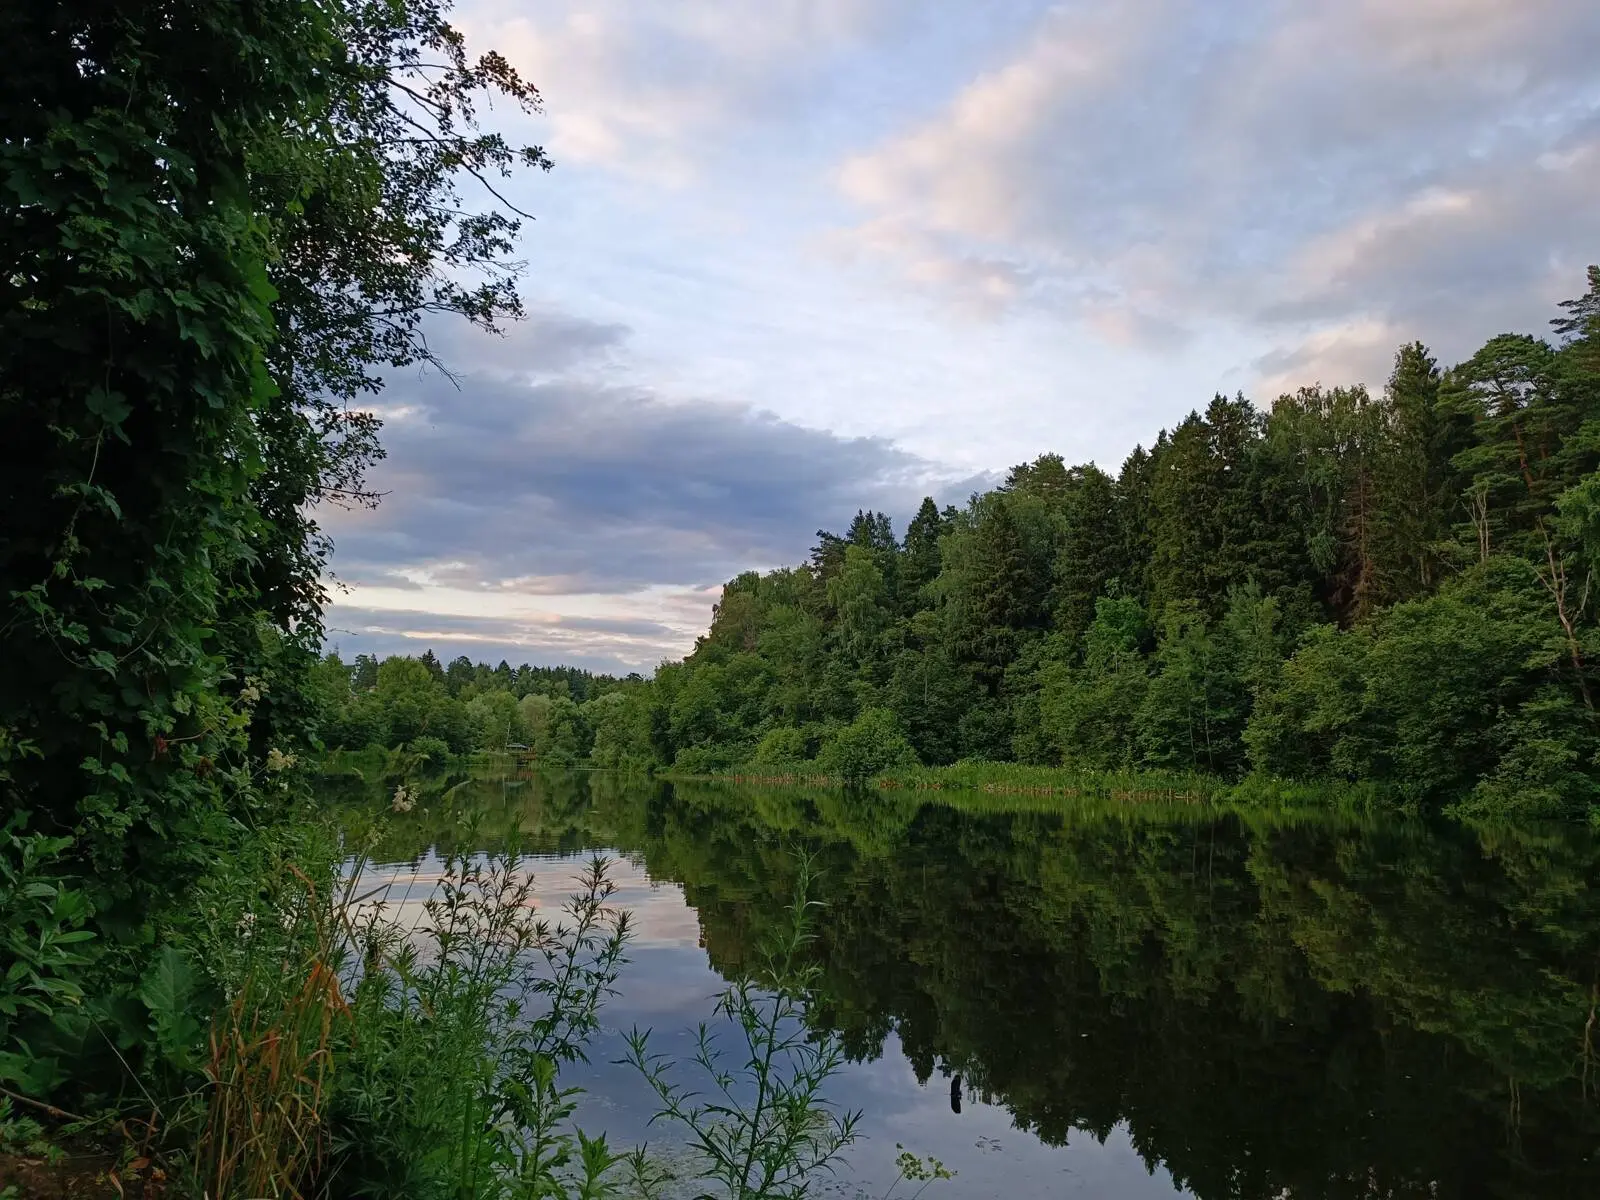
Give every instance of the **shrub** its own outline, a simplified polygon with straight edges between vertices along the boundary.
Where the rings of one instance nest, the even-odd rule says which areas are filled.
[[[446,764],[451,756],[451,746],[443,739],[432,736],[422,736],[414,739],[407,745],[407,750],[425,765],[432,766],[441,766]]]
[[[91,913],[86,895],[51,873],[73,839],[26,831],[27,813],[13,813],[0,828],[0,957],[9,967],[0,977],[0,1083],[37,1095],[59,1083],[65,1073],[51,1051],[52,1043],[81,1038],[83,990],[77,981],[89,959],[85,951],[94,934],[83,927]]]
[[[729,770],[743,760],[748,751],[748,747],[714,744],[683,748],[675,755],[672,770],[685,774],[710,774]]]
[[[901,730],[898,719],[891,710],[880,708],[870,708],[863,711],[854,722],[838,731],[822,748],[817,761],[826,771],[851,781],[860,781],[887,770],[919,765],[915,752]]]
[[[769,731],[759,742],[752,761],[764,765],[771,765],[797,762],[806,759],[806,738],[801,730],[791,726],[782,726]]]

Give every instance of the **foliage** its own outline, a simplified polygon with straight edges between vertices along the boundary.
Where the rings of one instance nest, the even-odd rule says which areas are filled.
[[[915,753],[901,731],[895,712],[886,708],[865,709],[851,724],[841,728],[826,741],[816,761],[819,767],[848,781],[860,781],[890,769],[916,763]]]
[[[954,1179],[956,1173],[945,1167],[942,1161],[932,1156],[920,1157],[897,1143],[896,1148],[899,1152],[896,1157],[897,1177],[884,1194],[883,1200],[890,1200],[895,1195],[900,1183],[905,1182],[922,1185],[909,1192],[910,1200],[915,1200],[935,1181]]]
[[[71,844],[71,838],[20,832],[26,827],[27,813],[13,813],[0,828],[0,952],[8,966],[0,981],[0,1085],[15,1086],[30,1094],[46,1093],[63,1078],[64,1067],[49,1043],[68,1044],[81,1032],[83,992],[80,980],[94,933],[84,927],[91,910],[85,893],[49,873],[48,868]],[[46,1040],[33,1047],[18,1032],[30,1026],[45,1033]]]
[[[6,929],[30,938],[28,954],[0,965],[27,1001],[1,1019],[8,1073],[31,1090],[67,1087],[118,1103],[122,1091],[172,1085],[198,1066],[190,1036],[209,1014],[188,1012],[212,982],[202,977],[184,998],[172,945],[194,921],[194,890],[214,863],[239,854],[262,829],[292,819],[303,792],[294,765],[317,748],[318,699],[332,682],[317,664],[326,544],[315,525],[315,503],[366,499],[361,473],[378,452],[375,417],[362,405],[391,367],[430,359],[420,322],[450,313],[488,327],[520,310],[507,257],[517,221],[492,181],[517,166],[547,167],[542,153],[478,131],[475,112],[494,95],[531,110],[539,98],[498,54],[469,58],[441,3],[181,0],[168,5],[70,2],[5,7],[0,30],[21,64],[0,83],[0,106],[13,120],[0,154],[0,331],[0,432],[18,464],[1,478],[0,624],[8,669],[0,678]],[[396,707],[395,714],[356,713],[370,741],[389,737],[375,715],[467,747],[461,714]],[[479,210],[457,185],[469,176],[490,200]],[[80,962],[75,941],[92,937],[93,959]]]
[[[697,1154],[697,1179],[712,1182],[727,1200],[781,1200],[806,1196],[820,1173],[833,1169],[842,1151],[855,1140],[859,1113],[836,1111],[823,1095],[823,1086],[844,1062],[844,1048],[838,1036],[818,1035],[805,1022],[821,972],[807,957],[815,910],[811,865],[799,860],[788,917],[762,949],[755,970],[739,976],[717,1000],[717,1015],[737,1032],[738,1044],[730,1056],[711,1025],[699,1026],[694,1061],[713,1090],[709,1100],[673,1081],[670,1064],[648,1050],[649,1031],[632,1030],[627,1058],[660,1100],[659,1119],[684,1127]]]
[[[904,767],[894,727],[923,765],[984,761],[1118,771],[1137,767],[1267,779],[1367,779],[1400,802],[1475,812],[1581,814],[1595,804],[1600,729],[1596,568],[1600,563],[1600,337],[1594,293],[1564,305],[1554,342],[1520,334],[1496,337],[1465,362],[1443,371],[1420,343],[1401,347],[1382,396],[1360,387],[1304,388],[1260,411],[1242,397],[1219,397],[1129,456],[1117,476],[1049,454],[1013,468],[1002,485],[956,510],[925,500],[899,542],[885,514],[859,511],[843,536],[821,531],[808,564],[730,581],[696,650],[633,693],[655,762],[685,775],[754,766],[855,778]],[[883,735],[883,752],[870,751],[864,722]]]
[[[618,1161],[601,1137],[591,1138],[570,1124],[580,1090],[561,1085],[560,1069],[580,1059],[619,970],[631,929],[627,916],[608,905],[614,890],[603,858],[592,861],[558,922],[535,915],[530,900],[533,881],[522,859],[512,853],[488,861],[463,855],[448,857],[419,929],[405,929],[386,915],[388,888],[352,916],[357,975],[350,995],[351,1044],[330,1103],[331,1178],[339,1194],[380,1197],[594,1196]]]
[[[292,675],[294,634],[272,621],[262,598],[229,582],[247,574],[267,519],[252,499],[268,453],[260,422],[275,392],[266,356],[274,336],[273,241],[250,196],[251,149],[327,103],[325,68],[339,53],[322,7],[286,0],[250,6],[191,0],[172,9],[81,3],[6,8],[0,30],[24,67],[6,75],[0,107],[16,119],[0,153],[0,255],[7,261],[0,312],[0,432],[17,461],[0,482],[4,528],[0,589],[7,669],[0,678],[0,739],[33,752],[6,763],[7,873],[23,900],[73,906],[71,938],[95,936],[94,963],[74,965],[99,1027],[136,1062],[148,1040],[136,994],[167,920],[205,864],[228,846],[241,826],[283,810],[282,777],[265,778],[268,749],[277,748],[279,685]],[[47,1059],[61,1013],[32,1012],[9,1031]]]
[[[622,679],[565,668],[510,667],[505,661],[494,668],[458,657],[445,668],[430,666],[431,654],[419,658],[392,656],[379,661],[364,656],[348,666],[334,653],[317,664],[312,699],[325,744],[331,748],[361,749],[373,744],[390,747],[444,744],[446,754],[458,755],[477,750],[502,752],[515,745],[529,748],[537,759],[557,765],[592,759],[607,767],[643,766],[652,761],[648,713],[640,704],[643,679],[635,675]]]

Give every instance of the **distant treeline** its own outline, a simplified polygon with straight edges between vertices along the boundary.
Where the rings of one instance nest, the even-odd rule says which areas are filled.
[[[595,759],[607,766],[627,765],[614,733],[618,715],[627,707],[625,695],[647,687],[638,673],[621,678],[566,666],[513,668],[504,660],[495,668],[460,656],[444,666],[430,649],[419,657],[358,655],[347,665],[336,654],[325,657],[313,682],[326,745],[335,748],[408,747],[426,757],[439,759],[476,750],[504,751],[508,746],[528,746],[545,760],[559,764]]]
[[[1357,387],[1306,387],[1261,411],[1243,397],[1220,397],[1127,457],[1117,475],[1049,455],[1013,469],[1001,487],[942,510],[926,499],[900,538],[884,513],[860,512],[843,535],[823,532],[805,565],[732,579],[694,653],[643,681],[584,680],[586,691],[527,705],[528,736],[574,754],[587,742],[596,758],[704,772],[750,763],[801,764],[857,777],[891,766],[972,759],[1101,768],[1151,767],[1300,778],[1356,778],[1386,784],[1398,799],[1486,811],[1579,812],[1596,803],[1600,634],[1592,585],[1600,544],[1600,272],[1590,267],[1587,294],[1563,305],[1553,339],[1502,334],[1461,364],[1443,370],[1421,343],[1401,347],[1382,395]],[[502,664],[492,683],[462,660],[436,681],[441,698],[477,689],[467,709],[550,692]],[[550,731],[577,713],[589,732],[558,742]],[[417,731],[391,718],[385,737]]]

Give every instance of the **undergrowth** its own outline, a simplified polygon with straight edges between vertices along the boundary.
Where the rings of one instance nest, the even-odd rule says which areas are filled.
[[[226,996],[207,1037],[202,1083],[185,1101],[192,1146],[178,1154],[191,1195],[210,1199],[364,1197],[380,1200],[583,1200],[687,1194],[742,1200],[788,1200],[805,1195],[855,1138],[857,1114],[836,1111],[824,1089],[844,1060],[838,1037],[812,1033],[804,1019],[819,973],[808,957],[816,909],[808,863],[801,870],[788,926],[753,973],[730,984],[700,1032],[694,1062],[712,1081],[720,1099],[706,1104],[674,1081],[675,1065],[649,1053],[646,1035],[634,1031],[629,1054],[661,1108],[655,1122],[675,1127],[689,1151],[671,1154],[671,1169],[647,1147],[623,1149],[575,1121],[583,1089],[567,1081],[568,1068],[583,1062],[626,961],[632,919],[613,903],[616,889],[607,859],[591,859],[556,917],[538,911],[527,858],[456,853],[369,886],[370,871],[359,857],[324,882],[291,867],[273,899],[234,918],[232,948],[216,947]]]

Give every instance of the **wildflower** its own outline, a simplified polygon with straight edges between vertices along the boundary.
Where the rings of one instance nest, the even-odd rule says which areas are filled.
[[[257,917],[253,911],[245,911],[240,917],[236,929],[241,940],[249,940]]]
[[[415,795],[408,790],[403,783],[397,786],[392,801],[391,808],[394,813],[409,813],[415,806]]]
[[[276,748],[269,748],[266,760],[266,770],[275,772],[287,770],[293,768],[297,762],[296,756],[292,754],[287,754]]]
[[[256,676],[246,675],[239,696],[240,704],[247,707],[259,702],[269,689],[266,683]]]

